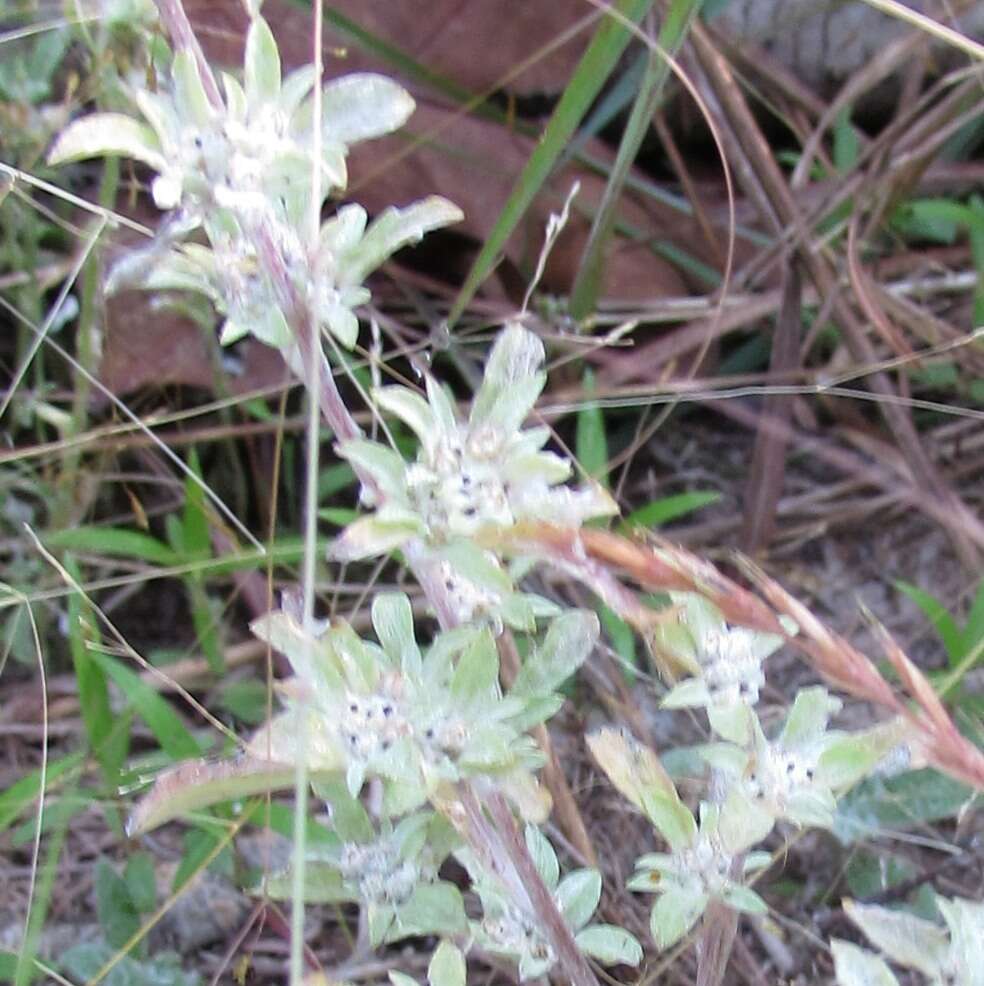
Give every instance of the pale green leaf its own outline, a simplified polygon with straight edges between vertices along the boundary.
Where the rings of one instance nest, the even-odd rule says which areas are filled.
[[[535,825],[526,825],[525,830],[525,837],[526,845],[537,871],[547,888],[552,891],[557,888],[559,876],[559,863],[555,852],[549,841]]]
[[[462,220],[464,216],[460,209],[448,200],[438,196],[430,196],[403,209],[392,207],[387,209],[370,224],[360,242],[339,258],[340,279],[349,284],[361,284],[369,273],[377,268],[400,248],[420,241],[427,232]]]
[[[316,71],[314,65],[306,64],[289,73],[283,80],[278,100],[278,109],[289,118],[293,115],[300,105],[311,92],[316,82]]]
[[[946,922],[950,932],[950,960],[956,967],[959,981],[977,986],[984,982],[984,903],[961,898],[947,899],[937,895],[936,903]]]
[[[447,941],[442,941],[434,953],[428,967],[428,977],[430,986],[466,986],[466,965],[464,955],[456,946]]]
[[[624,964],[636,967],[641,961],[643,956],[642,946],[630,932],[613,925],[602,924],[589,926],[575,936],[575,943],[582,952],[596,959],[603,965]]]
[[[567,612],[553,620],[542,643],[534,649],[524,662],[511,688],[511,694],[526,696],[539,696],[548,694],[555,690],[583,664],[597,642],[600,630],[597,616],[589,611],[580,610]]]
[[[730,885],[724,889],[722,896],[725,902],[735,909],[744,913],[757,914],[761,915],[768,912],[768,908],[764,900],[751,888],[740,885]]]
[[[540,338],[515,321],[506,325],[499,334],[487,359],[482,384],[475,398],[471,418],[472,423],[477,425],[489,421],[497,404],[512,397],[514,387],[519,383],[538,376],[545,357],[545,351]],[[525,417],[532,405],[523,408],[521,420]]]
[[[175,106],[183,126],[193,125],[199,127],[205,127],[210,124],[212,117],[212,108],[202,82],[195,56],[189,50],[181,50],[175,54],[171,69],[174,86]]]
[[[392,386],[373,390],[373,398],[378,407],[398,417],[413,430],[426,448],[432,447],[437,438],[437,423],[430,405],[422,396],[407,388],[398,386]]]
[[[691,930],[706,908],[708,899],[706,895],[671,887],[658,897],[652,909],[650,921],[651,934],[658,949],[664,950],[672,946]]]
[[[851,943],[834,939],[831,944],[838,986],[898,986],[898,981],[885,962],[880,958]]]
[[[404,124],[415,108],[414,101],[402,86],[387,77],[371,73],[352,73],[325,84],[322,101],[322,119],[325,139],[347,145],[393,132]]]
[[[785,749],[814,742],[822,736],[826,730],[830,717],[840,710],[843,703],[822,687],[811,687],[798,690],[792,707],[787,716],[779,741]]]
[[[372,606],[372,623],[378,639],[384,650],[398,668],[414,677],[419,676],[422,663],[420,651],[415,639],[412,608],[408,597],[402,593],[381,593],[375,596]]]
[[[358,899],[358,892],[345,881],[337,869],[329,863],[310,860],[304,862],[302,899],[309,904],[339,903]],[[294,873],[292,868],[288,868],[283,871],[269,874],[254,891],[255,895],[283,901],[292,899],[294,891]]]
[[[61,132],[48,154],[48,164],[53,166],[96,156],[125,156],[141,162],[159,172],[165,170],[166,164],[157,135],[152,128],[121,113],[97,113],[78,119]]]
[[[440,556],[448,561],[455,574],[482,588],[501,595],[512,592],[512,584],[508,572],[498,565],[493,555],[483,550],[472,542],[463,538],[458,538],[445,546],[440,552]]]
[[[460,891],[452,883],[442,882],[419,885],[413,892],[410,898],[398,911],[396,927],[400,937],[418,936],[431,934],[448,935],[464,932],[467,928],[467,920]],[[391,941],[396,939],[392,932],[387,938]]]
[[[239,800],[256,794],[293,788],[296,769],[291,765],[259,760],[244,756],[238,759],[218,762],[198,760],[183,763],[159,775],[150,791],[142,797],[128,820],[127,831],[130,836],[149,831],[172,819],[188,814],[196,810],[226,801]]]
[[[895,961],[920,971],[931,978],[938,975],[943,966],[948,950],[946,934],[939,926],[903,911],[896,911],[873,905],[863,905],[850,900],[843,900],[844,911],[879,950]]]
[[[244,79],[247,101],[252,110],[263,104],[274,101],[278,98],[280,93],[281,71],[280,57],[276,41],[264,18],[257,17],[252,20],[247,36],[244,65]]]
[[[350,203],[340,208],[334,216],[322,225],[319,240],[319,250],[323,260],[327,263],[330,257],[333,267],[338,256],[357,248],[365,231],[368,217],[365,209],[358,204]]]
[[[353,561],[388,553],[400,547],[410,539],[423,533],[422,521],[416,515],[405,512],[400,514],[390,509],[384,517],[381,512],[373,516],[363,517],[348,526],[331,545],[328,552],[330,559],[338,561]]]
[[[499,667],[498,656],[493,639],[488,631],[483,631],[462,653],[453,673],[449,687],[452,698],[458,703],[457,708],[463,710],[486,703],[494,694],[497,687]]]
[[[624,731],[606,728],[589,735],[586,740],[590,751],[615,788],[639,809],[643,811],[648,792],[659,792],[669,799],[679,800],[674,785],[655,752]]]
[[[594,913],[600,899],[602,886],[600,873],[593,869],[580,869],[569,874],[562,879],[556,889],[554,896],[560,910],[568,925],[575,931],[583,927]]]
[[[692,843],[697,833],[697,824],[691,812],[679,799],[674,790],[672,796],[661,790],[649,788],[642,792],[642,807],[644,812],[673,850],[678,851]]]
[[[385,445],[364,439],[354,439],[341,443],[338,447],[339,454],[350,462],[357,472],[368,474],[375,482],[387,500],[405,501],[406,497],[406,487],[405,476],[406,464],[400,455]]]
[[[237,79],[227,73],[222,73],[221,77],[225,94],[225,99],[228,117],[239,123],[245,123],[248,111],[246,95],[242,86]]]

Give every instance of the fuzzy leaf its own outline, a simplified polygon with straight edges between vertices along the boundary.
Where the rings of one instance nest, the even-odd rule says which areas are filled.
[[[450,201],[439,196],[430,196],[403,209],[389,208],[370,224],[359,244],[340,259],[340,268],[346,284],[361,284],[369,274],[377,268],[400,248],[420,241],[427,232],[461,221],[464,217],[462,211]]]
[[[420,651],[415,639],[412,608],[408,597],[402,593],[381,593],[374,598],[372,606],[372,622],[377,636],[384,650],[398,668],[416,678],[420,673],[422,662]]]
[[[212,117],[212,108],[202,82],[195,56],[189,50],[180,50],[173,58],[171,71],[174,87],[175,106],[180,119],[185,126],[191,123],[199,127],[208,127]]]
[[[849,942],[838,940],[832,940],[831,947],[834,959],[836,978],[838,986],[898,986],[898,981],[885,962],[880,958]]]
[[[431,447],[436,437],[436,422],[431,407],[423,397],[406,387],[392,386],[373,390],[373,399],[381,409],[395,415],[413,430],[425,447]]]
[[[403,87],[387,77],[371,73],[353,73],[334,80],[323,87],[322,120],[326,140],[347,145],[386,134],[400,128],[414,111],[415,103]]]
[[[554,896],[560,910],[569,926],[575,931],[583,927],[590,919],[598,905],[602,887],[599,871],[592,869],[580,869],[569,874],[562,879],[556,889]]]
[[[537,380],[542,377],[540,370],[545,358],[544,346],[538,337],[518,323],[514,322],[508,324],[499,335],[487,360],[482,385],[475,397],[470,422],[475,425],[493,422],[497,407],[510,403],[519,397],[515,388],[524,381]],[[527,415],[538,395],[538,390],[529,404],[517,409],[516,413],[520,415],[518,425]],[[524,399],[529,401],[529,394],[524,394]]]
[[[705,894],[691,892],[676,888],[671,888],[659,896],[655,902],[651,912],[650,927],[654,941],[660,950],[664,950],[672,946],[691,930],[706,908],[708,899]]]
[[[677,851],[691,844],[697,833],[697,824],[691,812],[679,799],[674,789],[672,796],[661,790],[649,788],[642,792],[642,807],[644,812],[673,850]]]
[[[878,949],[896,962],[917,969],[931,978],[938,976],[945,960],[948,949],[946,934],[939,926],[908,913],[871,905],[862,905],[850,900],[843,900],[843,907],[849,917]]]
[[[494,693],[497,685],[499,669],[498,655],[491,634],[486,631],[479,635],[463,652],[453,673],[450,684],[450,694],[456,702],[459,710],[482,706]]]
[[[254,109],[264,103],[276,101],[280,93],[281,81],[281,61],[276,41],[264,18],[256,17],[252,21],[247,35],[244,64],[244,77],[246,97],[250,107]]]
[[[121,113],[99,113],[89,115],[75,121],[62,131],[49,152],[47,162],[53,166],[92,157],[119,155],[137,160],[159,172],[165,170],[166,164],[157,135],[152,128]]]
[[[555,690],[582,665],[597,642],[600,630],[597,615],[588,611],[569,611],[553,620],[541,645],[535,648],[523,664],[509,693],[524,696],[536,696],[547,695]]]
[[[984,978],[984,909],[984,903],[960,898],[949,900],[936,895],[936,903],[946,922],[950,932],[950,957],[957,970],[957,976],[960,981],[980,986]]]
[[[732,885],[724,889],[722,895],[723,899],[733,908],[744,913],[757,914],[764,914],[768,912],[768,908],[764,900],[751,888],[739,885]]]
[[[357,900],[359,895],[352,887],[346,883],[337,869],[329,863],[307,860],[304,865],[303,890],[303,900],[307,903],[336,903]],[[291,867],[282,871],[269,874],[253,892],[257,895],[263,895],[275,900],[291,900],[293,893],[294,873]]]
[[[343,561],[355,561],[387,553],[402,546],[410,539],[423,533],[421,520],[414,514],[388,509],[371,516],[362,517],[346,527],[329,547],[328,553],[330,560]]]
[[[434,953],[428,967],[428,978],[430,986],[466,986],[466,965],[464,956],[458,948],[448,941],[442,941]]]
[[[405,470],[405,462],[400,455],[383,444],[363,439],[353,439],[340,444],[338,450],[340,455],[349,461],[358,472],[367,473],[375,482],[387,500],[403,501],[406,497]]]
[[[399,937],[404,937],[434,934],[441,935],[452,935],[463,932],[468,928],[461,892],[452,883],[442,882],[420,885],[413,892],[409,900],[400,909],[398,916]]]
[[[646,792],[653,791],[660,792],[667,798],[678,799],[673,783],[656,754],[625,731],[605,728],[588,736],[586,742],[592,754],[615,788],[639,809],[643,811]]]
[[[237,800],[263,792],[288,789],[294,785],[295,770],[292,765],[252,759],[244,757],[233,761],[210,762],[201,760],[186,762],[159,775],[150,791],[140,801],[127,822],[127,831],[130,836],[151,830],[172,819],[201,808],[225,801]]]
[[[825,731],[830,717],[839,711],[843,703],[837,698],[831,695],[822,687],[802,688],[797,694],[792,707],[787,717],[779,739],[783,747],[787,749],[816,741]]]
[[[546,886],[552,892],[557,888],[559,876],[559,863],[555,852],[549,841],[535,825],[526,825],[525,830],[525,839],[527,847],[538,873]]]
[[[364,234],[368,218],[366,210],[354,202],[341,207],[334,216],[323,224],[320,231],[319,250],[325,262],[330,256],[333,267],[337,261],[337,257],[357,248]]]
[[[636,967],[641,961],[643,954],[640,943],[631,933],[615,925],[600,924],[588,927],[576,935],[575,942],[580,950],[596,959],[603,965],[624,964]]]
[[[457,538],[444,547],[440,552],[440,556],[448,561],[456,574],[482,588],[501,595],[509,594],[512,589],[512,582],[507,572],[496,564],[494,556],[478,547],[472,542],[463,538]]]

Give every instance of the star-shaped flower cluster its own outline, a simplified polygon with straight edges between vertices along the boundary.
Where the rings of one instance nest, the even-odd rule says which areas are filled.
[[[254,633],[290,658],[296,676],[283,687],[288,707],[253,739],[249,753],[268,762],[291,764],[304,755],[311,772],[334,772],[344,776],[351,797],[358,795],[367,779],[376,778],[382,783],[382,813],[391,818],[414,810],[446,786],[465,778],[491,777],[531,817],[541,817],[548,807],[532,773],[543,758],[526,731],[556,712],[562,700],[556,689],[586,658],[599,634],[597,620],[591,613],[572,611],[554,621],[538,646],[533,647],[507,695],[500,688],[498,654],[490,631],[469,626],[440,634],[424,653],[415,642],[410,601],[402,594],[379,594],[374,601],[371,615],[379,644],[363,641],[343,621],[327,627],[314,639],[306,638],[299,620],[288,612],[275,612],[253,623]]]
[[[365,558],[397,548],[414,537],[436,548],[472,536],[484,528],[508,527],[521,521],[544,521],[578,528],[587,519],[617,512],[611,497],[597,483],[574,489],[565,484],[573,472],[570,461],[543,448],[550,436],[547,428],[520,429],[547,381],[542,368],[545,353],[539,338],[515,322],[501,332],[491,352],[468,419],[462,422],[445,390],[429,375],[426,382],[427,399],[406,387],[378,388],[373,395],[378,409],[392,413],[412,429],[420,443],[416,459],[409,464],[387,446],[360,439],[343,443],[338,451],[371,479],[377,489],[364,489],[364,499],[371,505],[381,500],[375,512],[350,524],[333,547],[333,556],[346,559]]]
[[[151,191],[158,208],[179,211],[169,233],[145,251],[137,251],[114,269],[109,285],[204,293],[225,318],[220,339],[227,344],[251,332],[268,345],[283,349],[293,342],[281,294],[260,254],[255,231],[261,228],[292,282],[293,293],[314,312],[320,324],[348,349],[355,344],[359,326],[355,310],[370,299],[363,279],[400,247],[419,240],[428,231],[463,218],[459,209],[436,195],[402,209],[388,209],[370,224],[362,206],[348,204],[323,225],[317,251],[311,257],[302,232],[312,202],[312,175],[318,173],[321,200],[347,185],[346,155],[351,144],[384,135],[404,125],[415,104],[403,87],[379,74],[357,73],[331,81],[321,89],[321,120],[314,120],[315,68],[309,64],[283,77],[277,44],[265,20],[256,16],[247,35],[242,83],[227,72],[221,75],[223,94],[210,97],[193,53],[183,50],[174,54],[169,77],[154,91],[138,87],[133,96],[143,121],[120,113],[97,113],[77,120],[62,132],[49,153],[49,163],[59,164],[97,155],[123,155],[144,163],[157,173]],[[209,245],[176,242],[201,225]]]

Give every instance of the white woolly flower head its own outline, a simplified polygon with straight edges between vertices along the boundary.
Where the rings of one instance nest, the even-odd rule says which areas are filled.
[[[461,538],[468,538],[485,527],[507,527],[523,521],[543,521],[576,528],[589,518],[613,514],[617,509],[609,494],[596,484],[574,489],[564,485],[573,472],[570,461],[543,448],[550,436],[547,428],[520,429],[545,385],[544,350],[539,338],[515,322],[504,328],[491,352],[468,419],[462,421],[444,389],[430,376],[426,382],[426,398],[407,387],[386,387],[374,393],[377,406],[401,419],[418,437],[420,444],[415,462],[408,464],[387,447],[360,439],[343,443],[339,452],[375,483],[385,502],[375,514],[355,522],[343,534],[332,551],[336,558],[365,558],[392,549],[413,536],[434,547]]]

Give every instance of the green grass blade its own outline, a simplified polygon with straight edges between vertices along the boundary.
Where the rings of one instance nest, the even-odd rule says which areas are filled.
[[[595,310],[603,279],[606,249],[615,228],[617,206],[630,170],[649,127],[651,119],[661,100],[670,68],[665,52],[672,56],[679,50],[700,7],[700,0],[673,0],[659,33],[658,43],[662,51],[651,50],[642,83],[625,129],[600,207],[595,217],[570,300],[570,312],[575,319],[580,320]]]
[[[140,676],[109,655],[92,652],[92,656],[114,683],[121,690],[154,735],[163,750],[175,760],[202,756],[202,750],[198,742],[166,699],[142,680]]]
[[[963,634],[952,616],[938,599],[916,586],[897,580],[896,587],[911,599],[919,608],[933,626],[943,645],[948,657],[951,667],[958,663],[963,654]]]
[[[21,778],[0,794],[0,832],[4,831],[19,817],[35,803],[41,791],[41,770],[35,770]],[[46,782],[48,789],[61,777],[79,769],[84,765],[85,756],[80,752],[55,761],[50,761],[47,766]]]
[[[978,644],[984,637],[984,578],[979,585],[962,633],[962,646],[964,651],[968,652]]]
[[[185,503],[182,517],[180,539],[183,552],[189,560],[204,561],[212,555],[209,520],[206,505],[200,463],[196,452],[193,448],[189,455],[188,464],[191,471],[185,482]],[[225,662],[220,642],[216,616],[206,589],[203,573],[200,568],[190,572],[185,580],[197,643],[201,649],[212,672],[220,676],[225,670]]]
[[[590,477],[607,485],[606,479],[609,457],[605,425],[604,414],[599,404],[590,402],[590,398],[596,391],[593,372],[589,368],[584,374],[583,391],[588,402],[578,413],[576,435],[576,455],[581,466]]]
[[[72,592],[68,600],[68,637],[82,716],[91,747],[100,763],[108,783],[115,783],[125,750],[119,750],[120,743],[108,743],[116,720],[110,705],[109,692],[105,672],[93,658],[91,644],[98,643],[97,623],[91,606],[83,593]],[[73,557],[67,556],[63,561],[75,584],[82,584],[82,575]]]
[[[597,30],[553,113],[540,140],[525,166],[490,235],[475,261],[456,299],[449,316],[449,325],[453,325],[465,309],[480,285],[491,271],[499,253],[546,180],[621,55],[631,36],[625,21],[636,24],[652,5],[653,0],[620,0],[612,5],[619,16],[607,16]]]
[[[87,554],[114,555],[160,565],[175,565],[181,562],[179,555],[159,540],[142,532],[119,528],[91,526],[82,526],[48,533],[43,540],[49,548],[58,548]]]
[[[634,528],[650,528],[657,527],[718,501],[721,497],[720,493],[713,491],[693,491],[665,497],[642,506],[628,515],[620,526],[620,530],[627,533]]]

